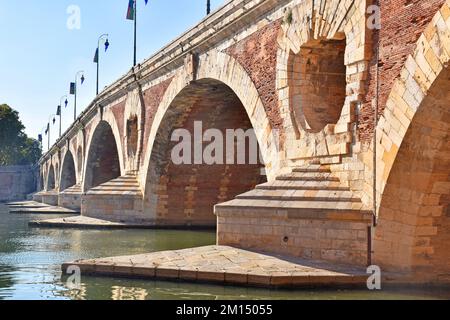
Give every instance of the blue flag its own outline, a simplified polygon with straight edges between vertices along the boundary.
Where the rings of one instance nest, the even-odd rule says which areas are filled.
[[[70,84],[70,93],[71,95],[75,95],[76,89],[76,83],[72,82]]]
[[[95,54],[93,62],[96,63],[98,63],[99,53],[99,51],[97,47]]]

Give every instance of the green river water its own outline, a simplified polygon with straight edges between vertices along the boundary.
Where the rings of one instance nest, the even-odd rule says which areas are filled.
[[[87,299],[92,300],[109,299],[270,299],[450,299],[450,290],[411,289],[385,290],[376,292],[363,290],[272,290],[184,283],[89,277],[82,277],[82,286],[74,291],[68,288],[62,278],[60,267],[62,263],[78,259],[137,254],[164,250],[177,249],[214,244],[215,240],[215,232],[152,230],[87,230],[31,228],[27,225],[30,220],[43,219],[57,216],[38,216],[9,214],[6,206],[0,204],[0,299],[40,300],[45,299]]]

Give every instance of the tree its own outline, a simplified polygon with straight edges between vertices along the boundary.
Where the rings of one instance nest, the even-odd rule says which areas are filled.
[[[42,154],[42,150],[39,142],[34,139],[28,137],[24,132],[25,128],[19,117],[19,113],[5,104],[1,104],[0,107],[0,165],[4,166],[7,165],[21,165],[36,164]]]

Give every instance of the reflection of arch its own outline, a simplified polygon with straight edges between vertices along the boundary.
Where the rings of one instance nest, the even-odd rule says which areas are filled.
[[[117,177],[121,175],[120,157],[117,145],[117,141],[112,128],[108,122],[102,120],[98,124],[92,134],[88,150],[84,177],[83,182],[83,190],[86,191],[90,189]]]
[[[173,156],[174,147],[179,144],[181,140],[171,141],[172,135],[175,129],[183,129],[186,134],[181,141],[190,143],[186,150],[192,154],[186,158],[192,163],[196,163],[194,145],[197,138],[194,134],[195,130],[201,135],[209,129],[214,129],[219,136],[218,140],[226,136],[226,129],[241,129],[245,131],[252,128],[252,124],[241,101],[229,86],[219,81],[211,79],[202,79],[184,87],[164,110],[165,114],[159,123],[159,127],[152,145],[145,188],[145,208],[146,214],[150,213],[153,219],[169,220],[173,223],[204,223],[214,224],[213,205],[232,199],[237,195],[249,190],[266,178],[261,176],[261,165],[257,163],[251,164],[226,164],[226,153],[217,158],[220,163],[206,164],[204,158],[195,164],[175,164]],[[249,150],[249,143],[244,151],[247,162],[253,156],[258,156],[257,139],[253,136],[256,149]],[[236,149],[236,142],[232,139],[231,146]],[[218,141],[224,144],[225,151],[231,151],[226,149],[226,141]],[[203,143],[203,149],[211,143]],[[211,141],[217,141],[215,136]],[[181,155],[177,151],[176,156]],[[202,128],[197,127],[201,124]]]
[[[55,184],[55,170],[53,166],[54,165],[50,165],[48,172],[47,180],[46,191],[50,191],[55,189],[56,185]]]
[[[423,277],[432,277],[449,272],[450,252],[447,248],[450,238],[450,217],[449,213],[450,189],[449,166],[450,153],[449,138],[450,132],[448,107],[450,103],[450,71],[448,67],[450,48],[449,42],[441,40],[450,38],[450,28],[444,23],[440,23],[441,16],[439,11],[436,16],[419,39],[415,52],[408,57],[400,78],[396,80],[377,128],[378,141],[377,150],[377,190],[380,203],[378,210],[379,223],[377,229],[375,241],[375,258],[380,265],[391,268],[419,272],[424,270]]]
[[[67,150],[63,160],[61,173],[60,186],[59,191],[63,191],[75,185],[76,183],[76,177],[75,164],[73,156],[71,152],[72,151]]]

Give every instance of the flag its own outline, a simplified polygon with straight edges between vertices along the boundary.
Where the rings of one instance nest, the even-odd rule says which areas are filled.
[[[39,134],[38,136],[38,140],[41,144],[43,140],[42,134]]]
[[[76,83],[72,82],[70,84],[70,94],[73,95],[76,93]]]
[[[145,0],[145,5],[149,4],[148,3],[148,0]]]
[[[61,116],[61,106],[58,105],[56,114],[57,116]]]
[[[50,127],[50,125],[48,122],[47,127],[45,131],[45,135],[47,135],[49,131]]]
[[[129,2],[127,14],[126,19],[129,20],[134,20],[135,14],[135,0],[129,0]]]
[[[93,62],[96,63],[98,63],[99,53],[99,51],[97,47],[95,54]]]

